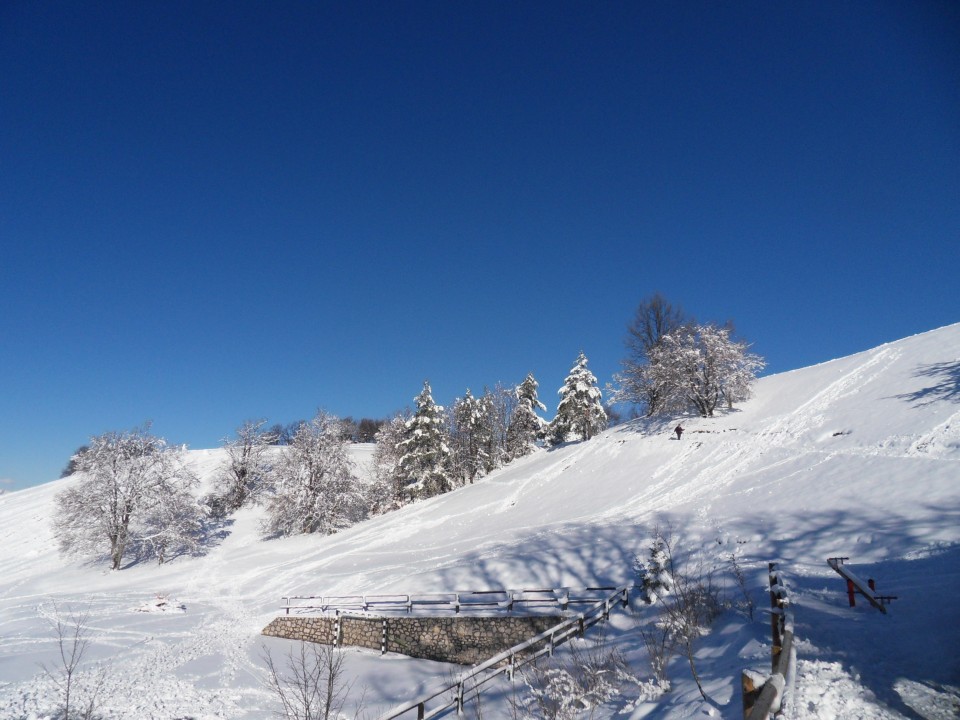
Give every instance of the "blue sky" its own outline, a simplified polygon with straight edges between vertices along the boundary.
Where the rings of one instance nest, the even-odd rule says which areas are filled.
[[[0,488],[23,487],[57,477],[72,451],[95,434],[152,421],[155,433],[192,447],[214,447],[246,418],[287,423],[325,409],[339,415],[382,417],[408,406],[428,378],[439,403],[498,382],[516,384],[533,371],[552,416],[557,390],[581,349],[603,385],[619,367],[626,328],[640,299],[658,290],[701,320],[732,321],[774,372],[810,365],[960,320],[960,6],[953,2],[675,2],[91,3],[14,1],[0,7]]]

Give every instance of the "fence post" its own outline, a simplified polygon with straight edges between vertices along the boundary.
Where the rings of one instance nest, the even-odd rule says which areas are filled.
[[[743,706],[743,716],[745,720],[749,717],[755,703],[761,692],[761,688],[756,687],[753,676],[746,672],[742,672],[741,677],[742,696]]]
[[[849,604],[850,607],[855,607],[855,592],[856,592],[854,584],[852,580],[847,579],[847,589]]]
[[[336,611],[334,626],[334,647],[339,647],[341,639],[341,616],[339,610]]]
[[[420,702],[417,706],[417,714],[418,720],[423,720],[425,713],[425,702]]]
[[[462,717],[464,708],[464,694],[463,687],[464,683],[463,680],[459,680],[457,687],[457,715]]]
[[[385,654],[387,645],[387,619],[383,617],[382,624],[381,652],[381,656]]]

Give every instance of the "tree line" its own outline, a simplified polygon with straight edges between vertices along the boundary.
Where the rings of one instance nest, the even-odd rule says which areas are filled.
[[[215,490],[197,499],[197,478],[185,467],[183,447],[171,446],[151,433],[149,425],[125,433],[112,432],[93,438],[72,457],[67,469],[79,475],[79,481],[57,495],[56,531],[63,553],[109,557],[113,569],[121,569],[125,558],[166,560],[178,554],[197,552],[224,517],[255,503],[264,506],[263,534],[268,537],[305,533],[330,534],[368,517],[471,484],[493,471],[538,449],[573,440],[587,441],[606,428],[610,419],[598,383],[581,351],[561,386],[556,414],[548,423],[539,413],[547,411],[538,394],[539,384],[531,372],[518,386],[486,388],[476,396],[469,389],[447,409],[434,401],[428,380],[414,400],[414,407],[387,420],[339,418],[322,411],[309,421],[267,427],[267,420],[246,421],[223,445],[225,459],[217,474]],[[698,324],[658,294],[642,301],[627,332],[627,353],[610,394],[615,402],[633,404],[650,416],[691,412],[710,417],[719,406],[743,400],[764,362],[733,336],[733,325]],[[347,450],[349,442],[376,442],[370,482],[361,481]]]

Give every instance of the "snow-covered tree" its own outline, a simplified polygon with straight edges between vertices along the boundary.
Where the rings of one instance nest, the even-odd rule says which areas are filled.
[[[516,402],[514,389],[497,383],[492,391],[486,387],[481,399],[485,416],[485,441],[487,445],[485,456],[485,471],[489,473],[510,461],[507,452],[507,435],[510,421]]]
[[[538,398],[538,383],[531,372],[515,390],[516,403],[511,416],[507,432],[506,443],[506,456],[509,461],[529,454],[536,446],[536,441],[544,437],[547,429],[547,422],[537,414],[537,410],[546,411],[546,407]]]
[[[730,339],[730,329],[709,325],[687,325],[663,337],[658,346],[650,350],[650,362],[646,372],[649,383],[662,400],[662,410],[685,411],[692,408],[703,417],[712,416],[717,406],[724,401],[731,407],[733,402],[746,399],[756,375],[765,365],[762,358],[749,352],[747,343]]]
[[[463,398],[457,398],[452,406],[450,431],[451,463],[454,476],[462,483],[473,483],[475,479],[486,471],[488,454],[492,435],[488,420],[484,399],[474,397],[468,388]]]
[[[607,419],[602,402],[602,396],[595,377],[587,367],[588,360],[582,351],[558,392],[561,398],[556,415],[550,427],[551,438],[555,442],[563,441],[571,432],[584,440],[588,440],[607,426]]]
[[[228,510],[236,510],[243,506],[248,500],[255,499],[261,492],[267,480],[270,469],[268,450],[274,443],[274,437],[272,433],[264,429],[267,420],[246,421],[237,429],[235,438],[223,442],[227,457],[219,472],[218,483],[224,501]]]
[[[368,508],[371,514],[378,515],[399,508],[407,498],[398,470],[401,454],[398,444],[403,440],[408,418],[400,414],[381,425],[375,436],[375,446],[373,458],[373,481],[368,488],[367,495]]]
[[[628,327],[625,342],[627,355],[621,362],[622,371],[614,376],[616,386],[610,401],[617,403],[629,403],[644,406],[648,416],[660,412],[664,403],[660,390],[651,380],[649,369],[651,352],[660,345],[663,337],[692,322],[679,306],[673,306],[658,292],[640,302],[633,320]]]
[[[359,482],[353,473],[353,465],[347,453],[347,446],[338,418],[320,411],[310,422],[303,423],[292,438],[283,458],[276,466],[272,482],[273,492],[267,501],[267,515],[263,528],[268,534],[285,535],[304,533],[330,534],[357,522],[365,512],[365,499]]]
[[[397,474],[405,495],[410,499],[425,498],[444,493],[453,488],[447,474],[451,451],[449,447],[443,407],[434,403],[429,382],[425,380],[423,390],[414,400],[416,408],[413,416],[405,423],[403,439],[398,443],[399,460]]]
[[[80,480],[56,496],[55,526],[62,553],[85,555],[109,552],[112,569],[120,569],[125,556],[132,548],[141,551],[146,547],[161,559],[169,554],[194,547],[201,512],[190,490],[197,480],[184,466],[181,449],[169,447],[163,439],[152,435],[148,425],[125,433],[111,432],[92,438],[87,450],[78,456],[77,471]]]

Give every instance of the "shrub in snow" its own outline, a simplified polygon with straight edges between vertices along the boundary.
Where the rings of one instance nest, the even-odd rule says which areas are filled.
[[[517,714],[525,718],[544,718],[548,720],[574,720],[625,694],[629,686],[640,687],[646,685],[634,676],[619,653],[606,647],[601,640],[596,646],[588,650],[572,645],[566,662],[555,661],[543,667],[536,666],[522,674],[528,696],[516,704]]]
[[[698,674],[694,655],[696,641],[709,632],[709,627],[723,609],[718,588],[714,587],[712,574],[706,571],[701,560],[682,571],[675,565],[673,541],[669,535],[656,528],[653,535],[648,564],[638,563],[638,569],[641,575],[641,591],[644,598],[650,605],[656,603],[659,613],[652,626],[647,627],[641,632],[656,679],[666,682],[666,667],[674,652],[680,652],[687,658],[691,673],[703,698],[707,699]]]

